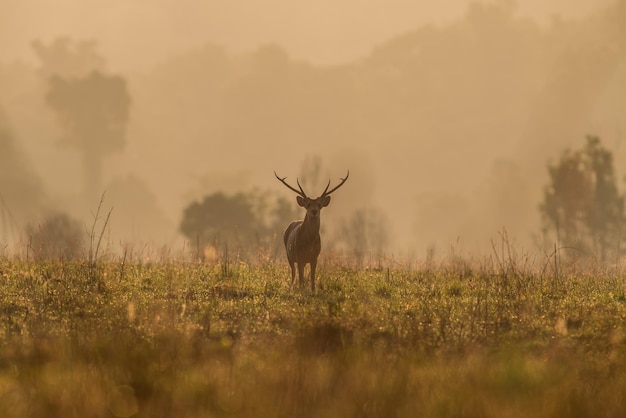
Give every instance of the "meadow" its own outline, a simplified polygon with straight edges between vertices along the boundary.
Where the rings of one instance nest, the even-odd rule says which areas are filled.
[[[0,261],[0,417],[468,417],[621,417],[626,416],[626,273],[619,268],[566,268],[550,261],[527,263],[496,254],[479,262],[457,258],[413,265],[384,261],[374,268],[358,268],[327,258],[320,266],[317,292],[288,286],[288,267],[283,260],[255,262],[234,259],[215,262],[168,260],[151,261],[143,257],[110,257],[92,263],[4,257]]]

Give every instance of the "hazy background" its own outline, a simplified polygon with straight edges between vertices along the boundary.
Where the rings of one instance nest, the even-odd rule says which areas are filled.
[[[568,147],[581,147],[587,134],[598,135],[615,156],[620,179],[624,176],[626,121],[626,0],[465,1],[351,0],[312,2],[274,1],[72,0],[0,0],[0,195],[2,199],[0,242],[19,242],[22,224],[35,221],[51,210],[62,210],[90,225],[99,198],[85,197],[81,161],[76,151],[59,146],[60,128],[54,113],[45,101],[48,77],[53,69],[78,78],[95,69],[125,79],[131,101],[123,150],[103,157],[103,189],[107,190],[105,207],[115,206],[108,238],[109,242],[180,246],[178,228],[184,207],[211,192],[259,190],[290,194],[273,176],[274,170],[294,181],[307,157],[321,158],[324,177],[336,181],[350,168],[351,177],[322,216],[326,238],[357,209],[373,210],[389,232],[388,253],[425,255],[427,247],[446,253],[451,245],[469,252],[490,251],[490,241],[505,227],[518,246],[534,252],[539,226],[538,204],[547,180],[547,164]],[[33,46],[51,47],[65,37],[68,50],[86,59],[46,62]]]

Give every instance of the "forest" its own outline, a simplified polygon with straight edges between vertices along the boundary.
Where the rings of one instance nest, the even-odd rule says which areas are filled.
[[[544,251],[539,207],[549,178],[548,167],[567,149],[580,148],[588,135],[597,136],[614,156],[618,187],[622,189],[625,92],[624,4],[623,0],[576,20],[555,19],[543,25],[517,15],[514,3],[472,4],[460,18],[436,25],[425,25],[377,44],[366,56],[345,63],[324,66],[293,57],[279,44],[264,44],[252,51],[234,53],[211,42],[163,59],[155,66],[122,73],[109,66],[97,40],[63,37],[33,40],[30,46],[33,61],[0,61],[0,140],[1,240],[10,253],[23,253],[28,239],[26,231],[35,229],[52,216],[66,216],[89,229],[102,194],[104,208],[113,208],[107,234],[109,250],[119,254],[126,246],[181,249],[185,244],[181,226],[186,208],[222,193],[229,200],[241,195],[267,208],[261,226],[279,232],[290,219],[269,219],[276,213],[296,218],[300,215],[292,196],[284,195],[272,172],[300,178],[314,191],[331,179],[338,179],[349,168],[352,182],[324,215],[324,234],[341,249],[352,245],[339,239],[350,224],[371,225],[366,252],[423,257],[433,252],[444,257],[453,245],[475,255],[490,251],[490,243],[504,227],[523,251]]]

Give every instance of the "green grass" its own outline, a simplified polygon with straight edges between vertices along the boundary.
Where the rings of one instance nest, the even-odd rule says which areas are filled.
[[[169,262],[159,263],[105,261],[92,268],[83,263],[35,262],[0,259],[0,417],[158,417],[397,417],[623,417],[626,413],[626,276],[605,271],[565,275],[512,271],[503,273],[485,268],[454,268],[354,270],[326,265],[321,271],[317,293],[289,288],[286,264],[233,264],[226,269],[210,264]]]

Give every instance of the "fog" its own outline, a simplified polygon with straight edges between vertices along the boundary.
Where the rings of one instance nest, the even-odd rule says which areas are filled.
[[[37,222],[50,211],[66,211],[90,228],[102,193],[106,191],[102,209],[114,208],[106,237],[113,247],[131,245],[182,246],[178,230],[185,207],[211,193],[260,192],[296,198],[274,178],[274,171],[294,182],[312,158],[321,162],[320,179],[304,186],[315,197],[330,179],[335,185],[349,168],[350,178],[322,214],[324,241],[329,242],[353,214],[362,209],[374,213],[387,232],[384,253],[425,257],[428,251],[444,254],[452,248],[472,254],[491,252],[491,240],[499,240],[504,229],[519,251],[538,251],[539,203],[548,178],[547,165],[568,147],[581,147],[587,134],[597,135],[614,154],[620,180],[624,177],[626,115],[626,1],[441,1],[437,2],[350,0],[301,4],[285,0],[236,2],[155,0],[150,2],[62,0],[54,2],[0,0],[0,186],[1,206],[0,243],[23,244],[22,224]],[[99,149],[88,163],[89,150],[67,137],[67,109],[51,93],[53,76],[67,83],[83,81],[94,88],[107,82],[106,91],[119,91],[110,108],[120,114],[112,133],[101,140],[118,145]],[[78,102],[79,109],[97,105]]]
[[[382,44],[394,37],[428,24],[449,24],[463,16],[473,0],[447,0],[436,2],[401,0],[343,0],[316,2],[295,2],[287,0],[261,0],[249,2],[233,2],[213,0],[186,0],[183,6],[176,0],[154,0],[149,2],[118,0],[104,2],[93,0],[58,0],[51,2],[36,0],[11,1],[1,0],[0,5],[3,12],[0,16],[0,37],[3,41],[3,51],[8,57],[33,58],[27,46],[35,38],[48,40],[65,35],[78,39],[98,39],[103,53],[115,68],[122,71],[154,64],[173,54],[210,42],[221,45],[235,53],[249,52],[262,44],[278,43],[288,50],[291,56],[321,65],[344,63],[369,54],[373,46]],[[517,2],[516,15],[530,17],[543,24],[557,16],[565,18],[580,18],[611,3],[611,0],[527,0]]]

